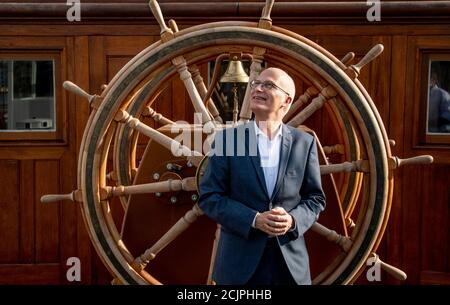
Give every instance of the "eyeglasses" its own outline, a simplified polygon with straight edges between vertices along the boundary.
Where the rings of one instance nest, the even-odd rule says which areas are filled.
[[[253,80],[252,82],[251,80],[250,87],[253,89],[257,88],[260,84],[264,90],[270,90],[274,89],[274,88],[279,90],[286,94],[288,96],[290,96],[290,94],[283,89],[278,86],[272,82],[270,81],[264,81],[264,82],[257,80]]]

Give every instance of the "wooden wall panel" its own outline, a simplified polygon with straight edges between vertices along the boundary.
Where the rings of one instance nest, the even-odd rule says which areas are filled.
[[[403,186],[402,207],[402,250],[403,270],[407,273],[408,277],[407,281],[410,283],[418,283],[421,263],[421,258],[422,246],[420,241],[421,235],[421,203],[423,199],[423,193],[412,191],[421,189],[424,182],[424,166],[404,167],[402,179]]]
[[[59,193],[59,183],[58,183],[60,175],[59,170],[59,161],[35,161],[35,190],[36,194],[35,199],[33,202],[36,206],[35,209],[36,221],[35,225],[36,247],[36,263],[54,263],[59,262],[59,244],[61,240],[60,231],[60,203],[55,203],[45,204],[40,203],[38,194],[52,194]]]
[[[81,138],[77,132],[77,122],[81,122],[85,113],[82,106],[78,107],[72,95],[66,95],[62,88],[62,81],[67,79],[77,82],[72,73],[77,66],[77,72],[88,66],[84,60],[82,49],[82,38],[75,49],[74,39],[69,37],[22,37],[19,33],[17,37],[1,37],[0,50],[19,49],[24,53],[51,49],[59,54],[56,70],[56,106],[61,115],[57,118],[58,132],[62,136],[56,140],[34,141],[15,139],[8,141],[0,141],[0,169],[2,180],[2,198],[6,198],[9,205],[2,205],[2,214],[8,219],[0,225],[18,227],[2,230],[1,238],[3,246],[0,255],[0,284],[61,284],[68,283],[65,275],[67,258],[73,256],[85,258],[85,245],[91,243],[87,237],[78,206],[72,203],[70,207],[61,207],[61,202],[44,205],[39,201],[42,195],[50,193],[67,193],[76,187],[76,160],[77,138]],[[82,266],[84,278],[89,279],[90,258]],[[18,214],[14,217],[11,203],[16,205]],[[10,164],[15,164],[14,172]]]
[[[427,285],[444,285],[448,286],[450,282],[450,272],[442,272],[430,271],[426,270],[421,272],[420,283],[420,284]]]
[[[63,262],[66,257],[74,256],[73,253],[77,253],[81,263],[81,275],[82,283],[92,283],[92,252],[94,252],[85,225],[79,204],[75,204],[70,207],[64,207],[63,211],[65,212],[69,209],[76,212],[66,216],[76,217],[76,224],[72,228],[75,235],[75,239],[71,233],[68,239],[62,243],[63,247],[62,252]],[[86,36],[77,36],[71,42],[73,45],[73,53],[68,62],[69,70],[74,74],[66,76],[83,88],[89,88],[89,71],[90,65],[89,60],[90,56],[89,49],[89,38]],[[73,147],[71,151],[73,155],[69,162],[73,169],[72,175],[77,176],[77,169],[78,153],[81,143],[84,131],[90,112],[90,108],[88,104],[84,99],[71,94],[67,94],[67,99],[69,100],[69,104],[74,106],[69,113],[76,114],[71,118],[75,125],[72,130],[71,137]],[[73,181],[61,179],[66,182],[62,185],[68,189],[77,187],[76,178]],[[72,246],[65,247],[69,240],[72,242]],[[65,184],[71,185],[69,188]],[[68,266],[64,266],[65,271]]]
[[[404,185],[403,190],[402,203],[403,207],[402,214],[402,235],[403,267],[407,273],[409,283],[432,283],[433,273],[425,274],[425,280],[421,279],[427,271],[449,273],[449,267],[449,212],[450,196],[449,179],[448,175],[450,166],[437,164],[429,166],[417,166],[405,168],[401,179]],[[444,277],[437,275],[435,283],[443,284]]]
[[[391,72],[390,74],[392,52],[391,41],[391,37],[387,36],[378,36],[373,38],[371,46],[381,43],[384,47],[384,52],[372,62],[370,64],[370,79],[365,85],[365,87],[368,91],[385,125],[388,136],[390,139],[390,135],[388,127],[390,108],[390,98]]]
[[[59,264],[14,264],[0,265],[0,284],[5,285],[53,285],[60,284],[60,268]]]
[[[440,36],[409,36],[406,43],[406,76],[404,81],[405,89],[404,116],[402,133],[404,156],[410,156],[420,154],[429,154],[434,156],[434,165],[410,168],[404,171],[404,175],[400,179],[403,184],[403,191],[401,199],[403,204],[402,213],[403,242],[405,247],[403,251],[403,265],[410,270],[411,275],[408,283],[449,284],[449,262],[448,258],[450,233],[448,220],[450,200],[450,145],[443,143],[424,143],[421,137],[423,123],[421,113],[422,97],[421,90],[422,74],[421,65],[423,56],[428,52],[439,52],[448,54],[450,37],[448,33]]]
[[[450,191],[449,179],[450,165],[437,164],[423,169],[424,183],[421,190],[423,195],[420,200],[421,206],[421,212],[420,210],[421,220],[420,226],[421,232],[421,270],[449,271],[449,239],[450,225],[449,221]]]
[[[64,239],[59,235],[60,227],[59,204],[49,204],[44,206],[39,200],[41,195],[47,193],[58,193],[58,188],[53,187],[58,185],[59,177],[58,161],[11,160],[0,160],[0,174],[2,178],[2,197],[1,201],[2,213],[0,227],[1,232],[0,237],[2,245],[0,252],[0,284],[56,284],[61,283],[60,248],[60,241]]]
[[[2,245],[0,248],[0,263],[13,263],[17,262],[20,256],[19,243],[20,230],[19,191],[19,162],[15,160],[0,160],[0,175],[2,182],[2,188],[0,202],[1,211],[0,216],[0,244]]]
[[[107,75],[108,83],[116,74],[132,57],[128,56],[107,56],[106,60],[107,64]]]
[[[34,196],[35,192],[34,185],[35,187],[34,174],[34,160],[21,160],[20,163],[20,205],[20,235],[19,239],[20,243],[20,263],[35,263],[35,211],[37,203]]]

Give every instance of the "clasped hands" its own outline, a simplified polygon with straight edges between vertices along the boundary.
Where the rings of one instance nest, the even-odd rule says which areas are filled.
[[[255,227],[271,236],[277,236],[282,235],[289,231],[294,225],[294,221],[291,215],[287,213],[285,209],[281,207],[276,207],[268,211],[261,213],[257,213],[255,221]]]

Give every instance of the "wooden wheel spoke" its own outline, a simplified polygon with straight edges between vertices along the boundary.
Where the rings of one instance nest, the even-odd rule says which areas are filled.
[[[334,88],[329,85],[323,88],[317,97],[313,99],[311,103],[303,110],[291,119],[289,121],[287,124],[291,126],[297,126],[301,124],[308,118],[323,106],[326,102],[335,97],[337,93]]]
[[[192,209],[186,212],[184,216],[179,219],[154,245],[146,250],[143,254],[136,258],[132,265],[136,270],[140,270],[144,269],[149,262],[156,257],[157,254],[162,250],[171,242],[188,228],[203,212],[198,206],[199,205],[194,205]]]
[[[157,1],[155,0],[150,0],[149,2],[149,6],[151,10],[151,11],[158,23],[161,29],[160,34],[163,42],[167,41],[173,38],[173,32],[171,28],[167,27],[167,25],[165,24],[163,16],[159,5]]]
[[[311,98],[315,96],[319,93],[318,89],[314,86],[309,86],[306,90],[302,95],[298,97],[298,98],[291,106],[291,107],[285,117],[285,118],[289,118],[301,108],[308,103]],[[353,52],[348,52],[341,60],[341,62],[346,65],[347,64],[356,56]]]
[[[298,98],[291,106],[288,112],[285,117],[285,118],[289,118],[301,108],[308,103],[311,98],[315,96],[319,93],[319,91],[316,87],[312,86],[309,86],[306,91],[300,96]]]
[[[395,169],[401,166],[413,164],[431,164],[433,161],[433,157],[430,155],[419,155],[421,156],[417,156],[409,158],[402,159],[395,156],[389,158],[389,168],[391,169]]]
[[[193,65],[189,67],[189,71],[191,72],[193,79],[195,85],[203,101],[207,95],[208,91],[198,68],[197,65]],[[213,117],[215,121],[219,123],[223,123],[223,119],[221,118],[218,110],[212,99],[209,96],[206,101],[207,108]]]
[[[201,113],[202,117],[202,123],[206,124],[210,124],[214,126],[210,115],[206,108],[198,91],[195,85],[191,74],[188,70],[187,64],[185,59],[182,55],[172,59],[172,62],[176,67],[181,79],[185,86],[190,98],[196,113]]]
[[[93,109],[98,109],[98,108],[102,101],[101,97],[97,95],[93,95],[89,94],[75,84],[69,81],[65,81],[63,84],[64,89],[65,89],[81,97],[85,98]]]
[[[321,175],[332,174],[330,173],[347,172],[368,172],[369,170],[369,162],[366,160],[359,160],[355,161],[349,162],[345,162],[338,164],[320,165],[320,171]]]
[[[177,33],[179,31],[178,26],[175,21],[176,20],[170,19],[168,22],[170,29],[175,33]]]
[[[402,281],[406,280],[407,276],[405,272],[397,268],[382,261],[376,253],[371,253],[371,254],[368,259],[373,261],[367,263],[371,265],[378,264],[379,264],[382,269],[397,279]]]
[[[269,22],[271,26],[272,19],[270,17],[271,11],[273,7],[275,0],[266,0],[266,3],[262,11],[261,17],[259,23],[259,27],[267,28],[264,25],[265,22]]]
[[[172,64],[175,65],[180,76],[180,78],[183,82],[187,90],[192,103],[196,112],[202,114],[202,123],[206,124],[210,124],[214,125],[212,122],[211,117],[202,101],[199,93],[195,85],[191,74],[188,70],[187,64],[185,58],[182,56],[177,56],[171,60]],[[161,38],[162,42],[166,42],[171,40],[174,38],[174,34],[171,28],[166,25],[159,5],[156,0],[150,0],[149,3],[150,8],[161,29]]]
[[[344,150],[344,145],[342,144],[336,144],[332,146],[324,146],[322,147],[325,154],[329,155],[330,154],[338,154],[343,155],[345,151]]]
[[[160,123],[164,125],[170,124],[174,124],[175,122],[167,118],[161,114],[157,112],[152,108],[150,106],[146,106],[142,114],[145,117],[150,117],[156,122]]]
[[[352,240],[348,237],[339,234],[335,231],[328,228],[317,222],[312,225],[311,230],[327,238],[327,240],[331,241],[335,243],[341,247],[344,252],[348,252],[352,245]]]
[[[345,71],[348,76],[353,79],[355,79],[359,76],[361,68],[363,67],[380,55],[383,51],[384,50],[384,46],[382,44],[378,44],[373,47],[369,51],[357,64],[349,66]]]
[[[198,157],[204,156],[199,152],[192,150],[188,147],[173,139],[154,129],[128,114],[126,111],[120,110],[115,118],[119,122],[127,124],[132,128],[138,131],[147,136],[151,139],[157,142],[172,152],[175,156]]]
[[[345,223],[347,228],[353,229],[356,225],[353,220],[349,217],[346,217],[345,219]]]
[[[82,191],[80,190],[75,190],[70,193],[66,194],[51,194],[43,195],[39,200],[43,203],[50,203],[67,200],[69,201],[76,202],[82,202]]]
[[[325,175],[333,173],[348,172],[369,172],[369,160],[357,160],[357,161],[338,163],[340,164],[329,164],[320,166],[320,174]],[[389,157],[389,169],[395,169],[401,166],[411,164],[431,164],[433,161],[433,157],[429,155],[423,155],[410,158],[402,159],[395,157]]]
[[[104,194],[102,195],[102,199],[111,197],[115,196],[119,196],[135,194],[158,193],[166,192],[185,191],[196,191],[196,177],[188,177],[183,179],[171,179],[164,181],[143,184],[127,186],[108,187],[104,188]]]
[[[344,65],[348,65],[355,57],[355,53],[353,52],[348,52],[341,60],[341,61]]]

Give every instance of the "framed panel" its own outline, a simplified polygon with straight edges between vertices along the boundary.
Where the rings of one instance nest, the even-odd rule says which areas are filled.
[[[61,83],[61,57],[58,51],[50,50],[35,52],[31,51],[26,53],[10,51],[6,52],[0,52],[0,70],[2,86],[0,91],[0,140],[61,140],[63,123],[62,110]]]
[[[420,116],[419,120],[420,124],[420,137],[423,143],[436,144],[450,144],[450,53],[450,49],[449,53],[445,53],[426,52],[423,54],[420,72]]]
[[[407,46],[405,80],[405,88],[393,88],[393,90],[404,90],[404,100],[392,101],[398,103],[404,103],[404,112],[403,131],[405,153],[420,153],[433,155],[435,162],[450,162],[448,151],[450,147],[450,129],[448,120],[450,113],[446,113],[450,105],[447,105],[450,92],[450,36],[416,36],[407,38]],[[400,120],[392,124],[401,124]]]
[[[70,77],[67,72],[72,66],[68,56],[71,51],[72,40],[65,37],[47,37],[16,36],[12,37],[0,37],[0,67],[2,71],[0,75],[0,114],[2,118],[0,125],[0,146],[14,146],[53,145],[67,145],[67,130],[69,123],[67,119],[67,100],[62,88],[62,82]]]

